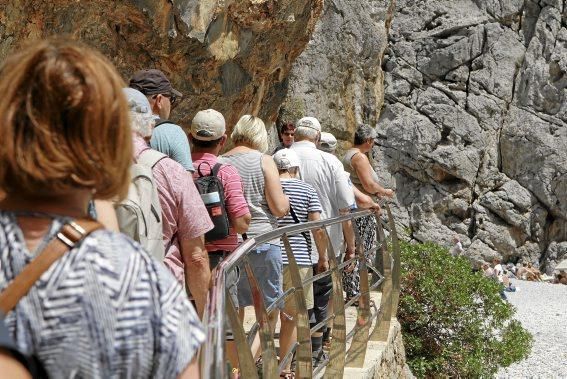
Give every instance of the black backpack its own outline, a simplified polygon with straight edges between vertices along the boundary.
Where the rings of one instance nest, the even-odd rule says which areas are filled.
[[[194,180],[195,184],[207,209],[210,218],[214,225],[214,228],[205,234],[205,241],[210,242],[226,238],[229,234],[229,221],[226,210],[223,185],[221,181],[218,177],[218,173],[222,165],[218,163],[211,167],[210,174],[205,176],[201,171],[201,166],[204,164],[211,165],[207,162],[202,162],[197,169],[199,177]]]

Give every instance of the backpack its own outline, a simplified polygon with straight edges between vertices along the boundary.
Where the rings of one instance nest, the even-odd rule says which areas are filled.
[[[226,238],[229,234],[229,229],[230,225],[226,210],[223,184],[218,177],[218,173],[222,165],[218,163],[211,168],[209,175],[203,175],[200,167],[204,164],[211,165],[207,162],[202,162],[197,169],[198,176],[194,181],[197,188],[206,207],[211,220],[214,224],[214,228],[205,234],[205,241],[210,242]]]
[[[152,149],[147,149],[142,152],[134,163],[130,168],[131,181],[126,199],[114,205],[120,230],[122,232],[141,244],[150,254],[161,262],[164,258],[165,254],[165,250],[163,241],[162,214],[157,188],[153,178],[152,169],[159,161],[168,156]]]

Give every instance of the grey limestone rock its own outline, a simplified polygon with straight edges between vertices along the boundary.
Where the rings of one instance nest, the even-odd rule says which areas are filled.
[[[322,118],[324,128],[343,140],[342,147],[348,147],[355,123],[363,121],[377,126],[379,146],[374,151],[375,166],[384,185],[396,188],[396,204],[393,209],[401,228],[416,240],[432,240],[449,246],[453,235],[459,235],[471,259],[478,260],[499,256],[507,260],[530,260],[551,268],[563,253],[567,230],[567,0],[397,0],[393,10],[387,1],[336,1],[328,1],[311,41],[292,69],[284,111],[292,109],[290,105],[300,103],[299,112]],[[349,39],[343,33],[352,33],[355,39]]]
[[[332,132],[341,140],[350,140],[357,125],[362,122],[376,124],[383,101],[383,82],[382,57],[387,44],[386,30],[388,21],[392,15],[389,9],[392,0],[363,1],[355,0],[334,0],[325,2],[323,13],[317,24],[312,39],[294,64],[290,75],[288,92],[279,116],[287,121],[294,121],[305,115],[314,115],[320,120],[324,129]]]

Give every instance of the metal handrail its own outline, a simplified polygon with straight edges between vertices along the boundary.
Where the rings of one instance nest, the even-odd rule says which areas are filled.
[[[244,377],[258,377],[244,331],[225,287],[227,273],[239,264],[246,268],[254,296],[254,306],[256,314],[256,322],[251,331],[251,335],[257,330],[261,336],[264,365],[264,377],[279,377],[279,366],[275,353],[274,339],[267,321],[268,314],[276,305],[272,305],[268,310],[264,305],[255,278],[246,261],[247,255],[258,246],[273,240],[282,238],[286,249],[294,289],[283,294],[278,300],[286,296],[294,296],[304,302],[303,285],[313,282],[313,278],[302,282],[287,236],[319,229],[324,230],[328,242],[329,270],[324,273],[317,275],[317,279],[328,275],[332,276],[334,313],[330,318],[334,318],[333,339],[330,353],[333,361],[318,367],[316,371],[312,371],[310,349],[307,363],[306,349],[310,348],[310,342],[305,340],[313,332],[309,327],[306,309],[298,309],[298,341],[289,352],[282,352],[282,361],[290,358],[295,349],[298,359],[299,377],[309,378],[326,368],[325,377],[341,377],[345,366],[361,367],[364,361],[368,340],[387,341],[391,318],[395,317],[399,295],[399,245],[394,221],[389,206],[384,203],[391,240],[392,253],[389,249],[381,218],[367,209],[334,218],[292,225],[273,230],[245,241],[214,269],[213,286],[210,292],[203,320],[206,328],[206,340],[200,355],[202,378],[228,378],[224,345],[225,347],[226,320],[230,322],[235,341],[240,345],[238,349],[240,369]],[[377,251],[374,264],[367,267],[366,258],[367,251],[363,250],[362,239],[354,225],[357,249],[356,259],[359,263],[360,275],[360,293],[350,303],[359,300],[358,321],[354,329],[346,334],[345,305],[342,294],[341,271],[346,265],[337,263],[327,227],[336,224],[372,215],[376,218],[375,244],[369,251]],[[376,312],[371,313],[370,292],[378,287],[383,291],[380,306]],[[370,334],[370,327],[374,319],[378,319],[374,331]],[[352,342],[348,353],[346,349],[346,341],[352,337]],[[370,282],[368,267],[373,274],[374,282]],[[304,341],[300,343],[300,333]]]

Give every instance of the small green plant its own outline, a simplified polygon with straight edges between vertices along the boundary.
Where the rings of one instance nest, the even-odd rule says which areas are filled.
[[[441,377],[492,377],[500,367],[505,367],[528,356],[532,346],[532,336],[518,321],[511,319],[516,309],[510,304],[499,297],[500,285],[478,273],[473,273],[469,262],[465,257],[452,257],[446,249],[432,243],[412,244],[401,242],[401,293],[397,319],[401,322],[408,363],[414,375],[424,378]]]

